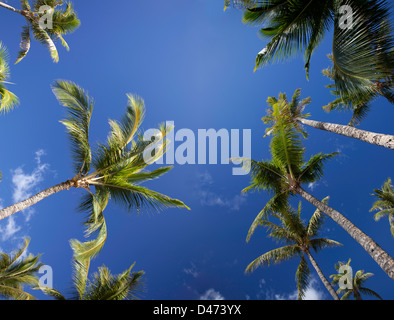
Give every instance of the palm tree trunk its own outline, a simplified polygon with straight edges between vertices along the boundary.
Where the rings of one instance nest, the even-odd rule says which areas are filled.
[[[24,14],[22,12],[22,10],[19,10],[1,1],[0,2],[0,6],[12,11],[20,14]]]
[[[329,123],[311,120],[300,118],[295,119],[305,125],[310,126],[317,129],[328,131],[345,136],[357,139],[372,144],[380,146],[394,150],[394,136],[392,135],[381,134],[358,129],[354,127],[350,126]]]
[[[309,251],[308,249],[306,252],[308,256],[308,257],[319,276],[319,277],[325,286],[326,288],[334,299],[335,300],[340,300],[335,290],[326,278],[322,272],[320,268]]]
[[[305,199],[336,222],[367,251],[367,252],[378,264],[389,277],[394,280],[394,259],[386,252],[372,239],[363,232],[343,215],[334,209],[325,204],[311,195],[303,189],[301,187],[297,187],[295,191]]]
[[[74,182],[70,180],[67,181],[49,188],[25,200],[0,210],[0,220],[4,219],[35,204],[40,201],[48,197],[49,196],[64,190],[67,190],[74,186]]]

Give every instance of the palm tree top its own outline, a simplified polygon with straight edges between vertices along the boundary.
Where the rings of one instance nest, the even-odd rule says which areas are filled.
[[[161,135],[158,148],[150,158],[145,155],[146,150],[153,142],[144,140],[140,129],[145,113],[144,101],[138,96],[128,94],[126,112],[120,121],[109,120],[110,130],[106,143],[98,143],[96,148],[92,149],[90,141],[90,124],[94,106],[94,102],[87,92],[76,84],[70,81],[58,80],[52,85],[53,91],[59,102],[66,109],[67,117],[61,122],[66,128],[70,140],[75,176],[69,182],[70,187],[81,188],[88,192],[83,196],[79,207],[81,211],[89,212],[85,221],[86,231],[86,237],[97,234],[95,239],[85,242],[76,240],[70,241],[78,261],[85,261],[97,255],[101,250],[107,238],[107,230],[103,212],[107,206],[110,199],[116,204],[121,205],[129,211],[135,209],[138,213],[142,209],[152,209],[156,211],[169,207],[180,207],[189,209],[183,202],[139,185],[143,182],[158,178],[169,171],[173,167],[163,167],[148,172],[147,167],[161,157],[167,150],[165,135],[173,128],[160,127]]]
[[[346,288],[339,287],[337,291],[338,294],[343,294],[340,300],[348,300],[353,296],[355,300],[362,300],[362,294],[375,297],[381,300],[383,299],[379,294],[372,290],[364,286],[366,281],[374,275],[373,273],[367,273],[363,270],[358,270],[354,275],[350,266],[351,259],[349,259],[347,263],[339,261],[335,266],[337,273],[330,276],[333,280],[331,285],[339,285],[341,279],[345,276],[348,271],[351,274],[346,276],[351,279],[350,289],[347,285]],[[341,269],[342,266],[347,266],[345,274]]]
[[[88,274],[90,265],[90,259],[84,261],[75,259],[73,261],[73,284],[72,293],[69,300],[138,300],[143,290],[144,283],[143,279],[144,271],[140,271],[136,272],[132,271],[136,263],[134,263],[126,270],[119,274],[113,275],[108,268],[104,265],[98,268],[98,272],[96,272],[89,278]],[[57,300],[68,300],[65,296],[56,289],[42,286],[34,288],[40,290],[45,294]]]
[[[58,39],[64,47],[68,50],[70,49],[68,43],[65,41],[64,36],[73,32],[80,26],[80,22],[71,2],[59,0],[34,0],[31,6],[28,0],[21,0],[21,9],[17,9],[0,1],[0,6],[22,15],[26,21],[26,25],[22,28],[20,48],[16,62],[16,64],[26,57],[31,47],[31,34],[39,42],[48,49],[54,62],[59,62],[59,55],[55,43]],[[49,16],[45,16],[50,14],[50,21],[48,21]],[[49,6],[50,10],[46,10]]]
[[[303,184],[307,184],[319,181],[322,177],[325,163],[338,154],[336,153],[327,154],[321,153],[312,155],[308,161],[305,160],[305,149],[302,143],[302,138],[300,133],[294,126],[294,124],[290,124],[285,121],[279,121],[275,123],[272,133],[273,135],[270,142],[271,160],[256,161],[254,160],[244,160],[244,165],[250,167],[251,184],[242,191],[244,192],[264,190],[273,195],[257,216],[249,231],[247,239],[248,241],[256,228],[260,220],[270,214],[287,210],[290,197],[295,195],[298,188]]]
[[[278,263],[296,257],[300,257],[301,261],[296,273],[297,284],[299,295],[299,299],[302,299],[309,284],[309,279],[310,271],[304,256],[306,254],[310,254],[312,250],[318,252],[322,249],[342,245],[336,241],[320,237],[321,228],[324,222],[324,215],[317,209],[307,223],[301,218],[301,203],[299,203],[298,209],[294,210],[289,206],[286,210],[276,213],[271,214],[270,216],[279,220],[279,225],[267,219],[263,219],[259,221],[259,225],[266,227],[268,231],[268,236],[285,244],[285,246],[269,251],[258,258],[248,265],[245,272],[253,272],[258,266],[268,266],[272,263]],[[328,201],[328,197],[323,200],[324,204]]]
[[[389,1],[381,0],[314,1],[308,0],[291,1],[275,0],[270,1],[248,0],[225,0],[225,8],[231,5],[244,10],[243,23],[261,26],[260,35],[268,40],[267,45],[257,54],[255,66],[255,70],[268,64],[274,62],[286,60],[294,55],[303,54],[305,59],[305,69],[308,80],[312,56],[328,32],[333,29],[332,50],[330,57],[333,66],[323,72],[334,82],[329,87],[333,88],[332,93],[337,96],[336,100],[326,106],[326,110],[352,109],[356,115],[353,124],[357,124],[368,112],[370,102],[379,95],[385,97],[389,102],[394,103],[393,80],[394,61],[392,57],[393,38],[391,29]],[[350,24],[349,28],[343,25],[342,21],[345,14],[340,9],[345,5],[352,8]]]
[[[387,216],[389,220],[391,233],[394,238],[394,189],[392,183],[391,178],[388,178],[383,185],[381,189],[375,189],[373,194],[378,200],[375,201],[370,211],[378,211],[374,216],[375,222],[382,218]]]
[[[19,101],[15,94],[7,90],[6,84],[9,84],[10,73],[9,66],[8,62],[9,58],[7,50],[3,43],[0,40],[0,114],[5,113],[9,111],[19,104]]]
[[[311,103],[312,99],[309,97],[301,100],[301,89],[296,89],[290,101],[285,93],[280,93],[278,98],[274,97],[270,97],[266,100],[269,107],[267,110],[267,115],[262,118],[262,121],[266,124],[271,126],[266,129],[266,136],[269,135],[275,131],[275,126],[280,122],[282,123],[279,125],[291,125],[306,138],[309,137],[307,133],[299,122],[297,122],[297,119],[310,117],[310,114],[304,114],[305,107]]]
[[[12,299],[21,300],[29,300],[36,299],[31,295],[23,290],[23,285],[38,286],[38,278],[37,273],[43,264],[39,260],[40,256],[31,254],[25,255],[30,241],[27,237],[20,249],[11,254],[0,253],[0,296]]]

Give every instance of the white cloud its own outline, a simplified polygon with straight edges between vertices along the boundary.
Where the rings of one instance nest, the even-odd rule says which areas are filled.
[[[314,278],[312,278],[310,282],[309,287],[306,289],[305,294],[303,300],[324,300],[325,298],[325,293],[319,289],[318,285],[318,281]],[[289,294],[275,294],[274,297],[275,300],[297,300],[298,298],[298,294],[297,290]]]
[[[43,181],[43,177],[49,166],[47,163],[42,163],[41,158],[45,153],[43,149],[36,151],[35,156],[36,166],[31,173],[25,173],[22,167],[20,167],[12,171],[12,181],[14,186],[12,198],[13,197],[14,204],[15,203],[25,200],[30,197],[31,197],[35,187],[41,182]],[[34,212],[34,208],[29,208],[24,211],[26,215],[26,220],[28,221]]]
[[[37,184],[43,180],[43,173],[48,169],[48,164],[41,164],[41,157],[46,153],[42,150],[40,150],[35,153],[35,158],[37,166],[31,174],[27,174],[23,171],[22,167],[15,169],[12,174],[12,181],[14,185],[14,189],[13,198],[14,202],[22,201],[31,196],[31,191]]]
[[[241,206],[246,202],[246,195],[240,194],[236,195],[231,198],[221,195],[216,192],[212,191],[210,186],[214,183],[212,176],[207,172],[197,174],[197,179],[198,179],[196,191],[198,197],[200,198],[200,202],[202,206],[215,206],[226,207],[232,210],[236,211],[240,210]]]
[[[0,229],[1,237],[2,241],[6,241],[13,237],[19,230],[20,232],[21,227],[16,225],[16,224],[15,220],[13,216],[10,216],[7,220],[7,225],[6,223],[5,227],[0,227]]]
[[[318,185],[318,183],[317,182],[313,182],[308,184],[308,188],[313,191]]]
[[[212,288],[209,288],[204,294],[200,296],[200,300],[225,300],[225,299],[221,294],[220,292],[216,291]]]
[[[24,200],[30,197],[34,191],[34,189],[43,179],[45,173],[49,167],[47,163],[42,163],[41,158],[46,153],[42,149],[35,152],[35,160],[36,166],[31,173],[25,173],[22,167],[16,169],[11,171],[12,176],[13,192],[12,196],[13,204]],[[17,233],[23,228],[17,224],[15,216],[11,216],[2,222],[1,220],[0,231],[2,241],[6,241],[15,238]],[[28,222],[35,211],[33,208],[28,208],[22,212],[24,212],[26,222]],[[0,199],[0,209],[3,208],[3,199]],[[17,237],[21,239],[21,236]]]
[[[182,269],[184,270],[182,271],[186,274],[192,275],[195,279],[196,278],[199,276],[199,272],[198,272],[196,267],[195,264],[191,263],[191,267],[189,268]]]

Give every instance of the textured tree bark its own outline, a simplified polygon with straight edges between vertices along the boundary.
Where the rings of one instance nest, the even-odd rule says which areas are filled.
[[[325,204],[314,197],[300,187],[296,188],[296,192],[313,205],[332,219],[337,223],[353,238],[357,241],[378,264],[389,277],[394,280],[394,259],[386,252],[372,239],[363,232],[343,215],[334,209]]]
[[[319,277],[325,286],[326,288],[334,299],[335,300],[340,300],[335,290],[326,278],[322,272],[320,268],[309,251],[307,251],[308,258],[309,258],[312,264],[319,276]]]
[[[22,14],[22,10],[19,10],[5,3],[0,1],[0,6],[12,11],[17,13]]]
[[[394,150],[394,136],[392,135],[381,134],[358,129],[350,126],[329,123],[311,120],[300,118],[296,120],[305,125],[310,126],[314,128],[323,130],[331,132],[345,136],[357,139],[372,144],[380,146]]]
[[[25,200],[0,210],[0,220],[4,219],[35,204],[40,201],[48,197],[49,196],[64,190],[67,190],[74,186],[74,182],[69,180],[62,183],[54,186],[43,191]]]

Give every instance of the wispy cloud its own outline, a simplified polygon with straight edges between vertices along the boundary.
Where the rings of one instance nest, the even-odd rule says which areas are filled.
[[[196,192],[202,206],[217,206],[229,208],[231,210],[238,211],[241,207],[246,201],[246,196],[242,194],[238,194],[233,197],[224,196],[212,190],[214,182],[212,176],[207,172],[197,174],[197,179]]]
[[[221,293],[217,291],[212,288],[209,288],[204,294],[200,296],[200,300],[225,300],[225,299]]]
[[[197,278],[199,275],[199,273],[195,264],[193,263],[191,263],[191,267],[187,268],[184,268],[183,271],[186,275],[187,274],[193,276],[195,278]]]
[[[43,181],[44,175],[50,167],[47,163],[43,163],[41,159],[45,154],[44,150],[38,150],[35,154],[35,167],[31,173],[26,173],[22,167],[18,167],[17,169],[11,171],[12,179],[12,190],[13,188],[12,198],[13,204],[24,200],[30,197],[39,183]],[[26,236],[16,236],[23,229],[22,226],[17,223],[17,216],[11,216],[2,222],[0,229],[1,237],[2,241],[12,240],[16,238],[23,238]],[[22,212],[24,212],[25,221],[28,222],[35,211],[34,208],[28,208]],[[3,208],[3,200],[0,198],[0,208]]]
[[[13,237],[15,234],[21,230],[21,227],[16,225],[15,218],[12,216],[7,219],[7,224],[3,227],[0,226],[0,230],[1,236],[2,241],[6,241]]]
[[[274,300],[298,300],[298,291],[294,290],[293,292],[287,293],[279,293],[271,287],[267,287],[266,282],[263,278],[259,283],[259,291],[257,294],[257,299]],[[325,291],[322,291],[320,285],[319,287],[319,282],[316,278],[312,277],[310,281],[309,286],[305,292],[304,300],[325,300],[326,296]]]
[[[305,292],[305,296],[304,296],[303,300],[325,300],[325,292],[321,291],[318,285],[318,281],[314,278],[312,278],[308,287]],[[275,300],[297,300],[298,298],[298,292],[296,289],[295,291],[289,294],[275,294],[274,296]]]
[[[20,167],[12,171],[12,181],[14,186],[12,195],[14,203],[22,201],[32,196],[34,189],[39,183],[43,181],[44,175],[47,170],[48,170],[49,166],[47,163],[42,163],[41,157],[45,155],[45,151],[41,149],[36,152],[35,155],[36,166],[31,173],[25,173],[22,167]],[[35,211],[33,208],[29,208],[24,211],[26,215],[27,222]]]

